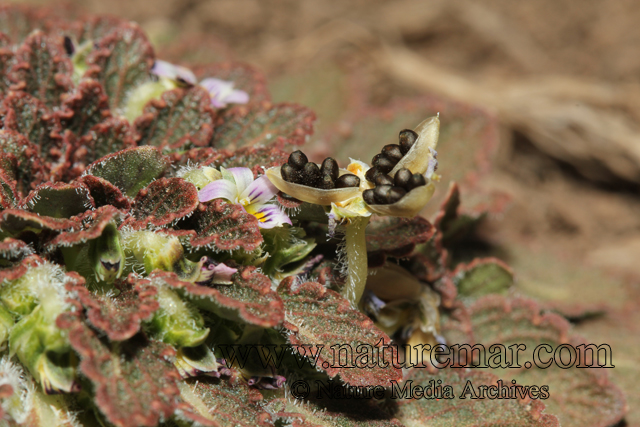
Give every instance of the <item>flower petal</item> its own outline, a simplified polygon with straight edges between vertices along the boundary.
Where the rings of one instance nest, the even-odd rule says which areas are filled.
[[[185,67],[180,66],[161,60],[156,60],[152,69],[151,72],[156,75],[160,77],[164,77],[173,80],[179,81],[181,80],[194,86],[197,82],[197,79],[192,71]]]
[[[199,193],[199,202],[206,202],[215,199],[222,198],[236,204],[238,192],[235,184],[230,181],[224,179],[220,179],[206,185]]]
[[[233,90],[225,97],[224,102],[229,103],[244,104],[248,103],[249,99],[249,95],[247,92],[237,89]]]
[[[291,225],[292,223],[289,217],[275,205],[264,205],[257,212],[252,212],[253,204],[246,207],[247,212],[255,216],[259,222],[258,224],[260,228],[270,229],[281,225],[285,223]]]
[[[248,199],[249,203],[252,204],[263,205],[274,197],[279,191],[270,181],[265,175],[263,175],[252,182],[241,194],[239,199]]]
[[[236,184],[238,196],[243,197],[241,196],[244,192],[254,180],[254,176],[252,171],[248,168],[238,167],[225,169],[226,171],[232,174]]]
[[[213,97],[217,95],[226,91],[231,91],[234,83],[215,78],[207,78],[200,81],[200,86],[204,87]]]

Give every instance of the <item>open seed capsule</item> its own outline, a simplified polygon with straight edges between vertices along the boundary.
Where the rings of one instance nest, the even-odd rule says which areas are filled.
[[[440,121],[438,117],[434,116],[425,120],[418,125],[414,130],[418,137],[403,157],[397,163],[389,173],[390,177],[395,177],[396,172],[403,168],[407,168],[413,173],[425,174],[429,166],[429,161],[434,158],[433,153],[438,141]],[[409,146],[406,142],[404,146]],[[402,146],[402,137],[401,139],[401,148]]]
[[[367,203],[370,210],[375,213],[381,215],[404,217],[413,217],[418,214],[430,199],[435,191],[435,186],[432,181],[424,185],[417,187],[408,192],[397,201],[390,204],[373,204]],[[386,194],[387,200],[389,200],[391,189],[389,189]]]
[[[273,185],[281,191],[301,201],[309,203],[327,206],[333,203],[339,203],[351,199],[360,195],[360,190],[358,186],[354,187],[327,189],[314,188],[300,184],[285,181],[281,175],[281,167],[275,167],[267,170],[266,175]],[[353,175],[345,169],[339,169],[339,177],[346,174]]]
[[[418,134],[412,130],[406,129],[399,133],[399,141],[401,150],[404,156],[411,148],[417,139],[418,138]]]

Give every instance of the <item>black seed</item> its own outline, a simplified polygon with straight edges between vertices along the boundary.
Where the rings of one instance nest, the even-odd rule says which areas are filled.
[[[403,154],[399,145],[395,144],[390,144],[385,146],[384,146],[381,153],[386,157],[396,163],[403,157]]]
[[[324,174],[326,175],[322,175],[318,185],[318,188],[323,189],[333,189],[335,188],[335,184],[331,177],[331,176]]]
[[[380,174],[375,178],[374,182],[376,186],[385,185],[394,185],[394,180],[388,175],[384,174]]]
[[[407,192],[404,188],[400,187],[393,187],[389,190],[388,195],[388,203],[392,204],[400,200]]]
[[[397,162],[394,162],[381,154],[379,154],[373,157],[373,166],[375,166],[381,171],[384,173],[387,173],[391,171]]]
[[[339,176],[339,168],[338,164],[336,160],[328,156],[323,162],[321,167],[321,171],[323,175],[329,175],[334,182]]]
[[[68,36],[64,36],[63,46],[68,56],[72,56],[74,54],[75,50],[73,43],[70,37]]]
[[[286,163],[281,167],[281,175],[284,180],[288,182],[297,182],[298,175],[298,171],[295,170],[290,164]]]
[[[405,154],[409,151],[419,136],[412,130],[406,129],[399,132],[399,142],[402,153]]]
[[[375,178],[380,174],[382,174],[382,173],[378,168],[374,166],[367,170],[367,171],[365,175],[366,179],[371,182],[374,182]]]
[[[340,188],[357,187],[360,185],[360,178],[353,174],[347,174],[340,176],[335,182],[335,186],[336,188]]]
[[[389,202],[389,193],[392,187],[391,185],[384,185],[380,186],[377,186],[374,190],[374,198],[377,204],[388,204]]]
[[[426,181],[423,175],[418,173],[412,175],[410,183],[410,188],[412,189],[417,187],[426,185]]]
[[[412,175],[409,169],[405,168],[400,168],[396,173],[394,178],[394,182],[395,186],[402,187],[406,189],[406,190],[410,190],[409,186],[412,178]]]
[[[363,198],[365,202],[366,203],[371,205],[372,204],[376,204],[375,200],[374,191],[373,189],[368,189],[363,192]]]
[[[319,183],[321,177],[321,173],[319,168],[316,164],[312,162],[307,162],[304,166],[301,172],[302,176],[302,182],[306,185],[312,187],[316,187]]]
[[[308,162],[308,158],[302,151],[298,150],[294,152],[289,156],[288,163],[292,166],[297,170],[302,170],[302,169]]]

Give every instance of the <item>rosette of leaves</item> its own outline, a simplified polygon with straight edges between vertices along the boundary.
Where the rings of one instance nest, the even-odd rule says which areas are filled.
[[[339,401],[308,401],[298,406],[285,385],[295,379],[380,388],[403,380],[400,367],[381,364],[365,368],[332,365],[328,353],[318,356],[317,346],[348,345],[386,351],[391,343],[436,342],[445,336],[470,340],[458,291],[472,302],[483,294],[501,291],[510,284],[511,272],[501,263],[486,259],[456,267],[449,264],[442,236],[461,223],[451,196],[434,225],[422,218],[373,217],[365,235],[369,270],[399,286],[396,290],[369,279],[362,304],[357,308],[340,294],[348,280],[341,273],[340,241],[326,238],[326,216],[306,217],[272,231],[260,228],[259,219],[239,205],[219,199],[200,203],[198,170],[249,167],[257,178],[267,168],[284,165],[292,148],[310,136],[315,114],[301,105],[271,103],[263,75],[249,66],[232,62],[196,67],[197,75],[167,81],[152,71],[159,60],[147,38],[136,24],[106,17],[89,17],[72,23],[45,11],[1,6],[0,11],[0,347],[0,424],[32,426],[101,426],[338,425],[414,425],[425,413],[438,421],[437,411],[421,402],[356,402],[348,407]],[[496,406],[482,400],[473,404],[474,413],[501,412],[494,425],[518,421],[519,425],[553,425],[555,418],[542,413],[542,405],[517,402]],[[212,103],[212,93],[196,82],[208,78],[228,81],[249,97],[243,105]],[[469,407],[453,404],[446,412],[470,426]],[[280,197],[281,205],[291,213],[308,207]],[[458,382],[469,375],[446,372],[442,377]],[[606,382],[608,399],[616,403],[616,388]],[[606,421],[618,421],[622,412],[617,405]],[[411,373],[413,381],[428,381],[430,375]],[[485,376],[477,381],[493,382],[496,378]]]

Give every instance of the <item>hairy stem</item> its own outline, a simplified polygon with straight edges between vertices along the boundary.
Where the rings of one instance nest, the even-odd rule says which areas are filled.
[[[355,306],[357,306],[363,294],[366,283],[368,271],[365,231],[370,217],[355,217],[350,219],[350,223],[346,227],[346,247],[348,267],[347,277],[347,281],[342,291],[343,296],[349,300]]]

